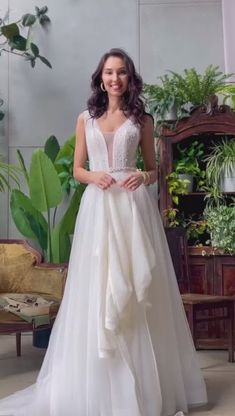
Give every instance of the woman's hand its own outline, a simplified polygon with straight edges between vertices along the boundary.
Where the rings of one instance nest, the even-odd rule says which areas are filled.
[[[112,185],[116,183],[116,180],[110,175],[105,172],[92,172],[92,183],[93,183],[100,188],[100,189],[105,190],[112,186]]]
[[[131,191],[135,191],[140,185],[144,183],[144,178],[142,173],[138,171],[128,176],[128,178],[123,181],[122,180],[121,186]]]

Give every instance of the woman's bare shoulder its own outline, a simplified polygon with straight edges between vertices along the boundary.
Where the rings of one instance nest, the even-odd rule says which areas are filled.
[[[153,116],[149,113],[145,113],[143,119],[143,127],[147,127],[150,126],[152,127],[154,125],[154,121]]]

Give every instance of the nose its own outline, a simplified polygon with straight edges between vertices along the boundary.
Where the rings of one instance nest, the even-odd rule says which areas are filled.
[[[117,72],[113,72],[112,76],[112,80],[115,81],[119,80],[118,79],[118,73]]]

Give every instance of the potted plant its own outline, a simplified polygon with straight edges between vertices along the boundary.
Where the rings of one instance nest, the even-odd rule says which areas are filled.
[[[53,135],[46,143],[44,150],[37,149],[33,152],[29,172],[26,169],[22,155],[18,152],[21,167],[24,174],[29,191],[29,196],[16,189],[12,190],[11,197],[11,214],[17,228],[25,237],[36,240],[41,248],[44,255],[47,261],[55,263],[60,263],[67,262],[69,258],[71,245],[70,239],[70,235],[73,234],[76,217],[82,194],[85,188],[82,184],[73,181],[70,165],[72,164],[71,154],[74,148],[74,135],[70,138],[60,150],[59,146],[57,141]],[[67,209],[62,217],[58,221],[56,217],[58,206],[64,201],[64,191],[68,192],[73,189],[73,193],[69,202]],[[46,214],[47,219],[43,216]],[[59,162],[56,167],[57,160]]]
[[[164,121],[175,121],[188,114],[184,108],[185,100],[181,90],[178,89],[175,80],[175,76],[167,74],[159,78],[161,82],[160,84],[144,84],[144,92],[147,98],[150,113],[155,116],[157,122],[161,123]]]
[[[235,90],[233,84],[226,82],[233,74],[225,74],[219,70],[218,66],[209,65],[202,74],[198,73],[195,68],[184,69],[182,74],[171,71],[159,78],[161,83],[157,84],[144,84],[144,92],[146,96],[149,107],[149,111],[156,117],[156,121],[161,124],[166,121],[177,121],[184,117],[188,116],[194,107],[202,105],[207,105],[211,96],[218,94],[224,95],[224,101],[227,101],[231,97],[232,103],[235,102]],[[176,123],[171,123],[168,127],[174,127]]]
[[[235,204],[233,203],[229,205],[222,204],[215,206],[207,206],[204,211],[204,217],[207,221],[207,225],[210,235],[211,244],[216,250],[220,250],[222,253],[235,254]]]
[[[165,178],[167,179],[169,192],[171,194],[173,202],[177,205],[179,204],[179,195],[184,195],[188,194],[188,186],[190,181],[188,179],[180,178],[176,172],[172,172]]]
[[[212,186],[219,188],[221,192],[235,192],[235,138],[230,139],[226,138],[222,139],[220,143],[214,143],[210,153],[205,159],[207,163],[206,170],[208,181],[208,183]]]
[[[180,179],[188,179],[188,192],[192,192],[193,188],[193,178],[198,176],[200,176],[200,171],[198,159],[200,160],[204,152],[204,145],[195,140],[188,146],[182,147],[179,143],[177,146],[178,156],[177,154],[177,159],[173,162],[174,166],[174,170]]]
[[[226,81],[234,74],[225,74],[219,70],[218,66],[209,65],[202,74],[198,73],[195,68],[184,69],[183,74],[181,74],[171,71],[175,79],[175,85],[177,89],[181,91],[185,101],[193,107],[207,104],[210,97],[222,92],[226,86],[227,88]],[[227,97],[230,95],[228,87],[227,89]],[[234,91],[230,94],[234,95]]]

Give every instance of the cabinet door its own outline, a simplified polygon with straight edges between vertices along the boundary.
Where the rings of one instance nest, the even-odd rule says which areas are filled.
[[[205,294],[214,294],[214,272],[213,257],[205,256],[206,257],[200,256],[195,256],[191,255],[193,256],[189,256],[189,268],[190,274],[189,272],[190,286],[190,292],[194,293]]]
[[[215,256],[215,294],[222,295],[234,296],[235,294],[235,256]]]

